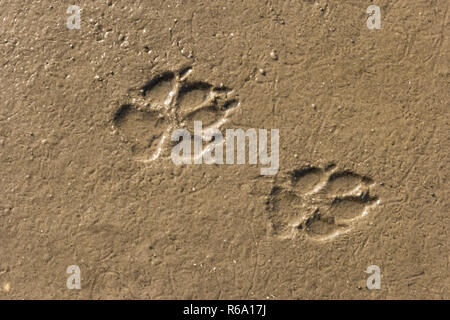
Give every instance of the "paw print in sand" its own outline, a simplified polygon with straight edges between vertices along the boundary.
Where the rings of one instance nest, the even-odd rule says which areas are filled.
[[[227,121],[231,113],[235,111],[239,104],[234,91],[222,86],[214,86],[209,83],[201,81],[187,81],[192,72],[192,68],[188,67],[177,71],[170,71],[159,74],[138,90],[132,91],[133,96],[130,102],[121,105],[114,115],[113,124],[123,139],[130,144],[132,152],[137,160],[148,163],[162,157],[168,156],[170,148],[173,143],[170,139],[172,132],[176,129],[188,129],[193,135],[193,121],[202,121],[203,131],[205,132],[209,129],[220,129]]]
[[[283,239],[292,239],[298,234],[303,232],[309,237],[315,240],[323,241],[332,239],[351,230],[357,221],[366,216],[371,208],[380,204],[380,200],[375,196],[371,195],[370,191],[374,184],[371,178],[348,171],[338,171],[333,164],[325,168],[307,167],[291,171],[280,177],[273,187],[266,203],[272,230],[275,235]]]

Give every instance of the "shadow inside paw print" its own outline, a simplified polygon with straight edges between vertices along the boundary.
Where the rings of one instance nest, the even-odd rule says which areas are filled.
[[[137,159],[143,162],[148,162],[156,160],[161,156],[167,156],[171,145],[170,137],[173,130],[183,128],[189,130],[192,136],[194,132],[193,121],[201,121],[204,131],[211,129],[220,129],[239,105],[238,101],[233,90],[222,86],[214,86],[209,83],[201,81],[187,81],[193,69],[188,67],[174,72],[170,71],[159,74],[139,89],[130,102],[123,105],[116,111],[113,122],[123,139],[129,142],[133,153]]]
[[[267,201],[267,206],[274,233],[281,238],[294,238],[298,232],[304,232],[310,237],[317,240],[328,240],[348,231],[352,228],[355,222],[365,216],[370,208],[380,203],[377,197],[370,194],[370,190],[373,185],[373,180],[368,177],[362,176],[350,171],[339,171],[331,165],[325,168],[311,167],[298,169],[287,173],[273,187]]]

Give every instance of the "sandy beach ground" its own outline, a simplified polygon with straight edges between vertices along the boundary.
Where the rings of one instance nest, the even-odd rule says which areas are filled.
[[[311,0],[129,1],[115,0],[87,1],[3,1],[0,5],[0,299],[450,299],[449,116],[449,1],[402,0],[346,1]],[[261,175],[262,164],[174,164],[170,156],[170,134],[177,128],[191,129],[195,120],[214,124],[220,122],[219,129],[277,129],[279,133],[279,169],[275,175]],[[367,27],[369,5],[380,6],[381,29]],[[68,266],[79,266],[81,289],[68,289]],[[367,288],[368,266],[379,266],[380,289]],[[80,29],[67,27],[71,4],[80,7]]]

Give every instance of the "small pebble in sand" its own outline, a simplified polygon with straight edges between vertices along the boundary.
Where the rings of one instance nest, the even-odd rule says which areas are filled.
[[[9,282],[7,282],[3,284],[2,288],[5,293],[7,293],[11,290],[11,286]]]
[[[272,50],[270,54],[270,55],[273,60],[277,60],[278,58],[277,54],[275,50]]]

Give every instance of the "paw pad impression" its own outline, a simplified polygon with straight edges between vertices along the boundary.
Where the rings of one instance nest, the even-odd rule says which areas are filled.
[[[374,184],[371,178],[357,174],[351,171],[337,171],[333,164],[325,168],[307,167],[291,171],[284,175],[273,187],[267,201],[267,209],[274,233],[282,239],[292,239],[300,232],[304,232],[310,238],[323,241],[331,239],[352,229],[356,221],[366,216],[370,209],[380,204],[380,200],[369,192]]]
[[[203,130],[214,129],[220,129],[227,120],[229,116],[239,105],[238,101],[233,90],[222,86],[214,86],[208,82],[198,81],[187,81],[193,68],[187,67],[177,71],[168,71],[157,75],[138,90],[129,103],[121,105],[114,115],[113,124],[123,138],[130,143],[132,152],[139,161],[146,162],[151,162],[166,154],[171,144],[170,137],[173,130],[185,128],[193,134],[193,121],[202,121]]]

